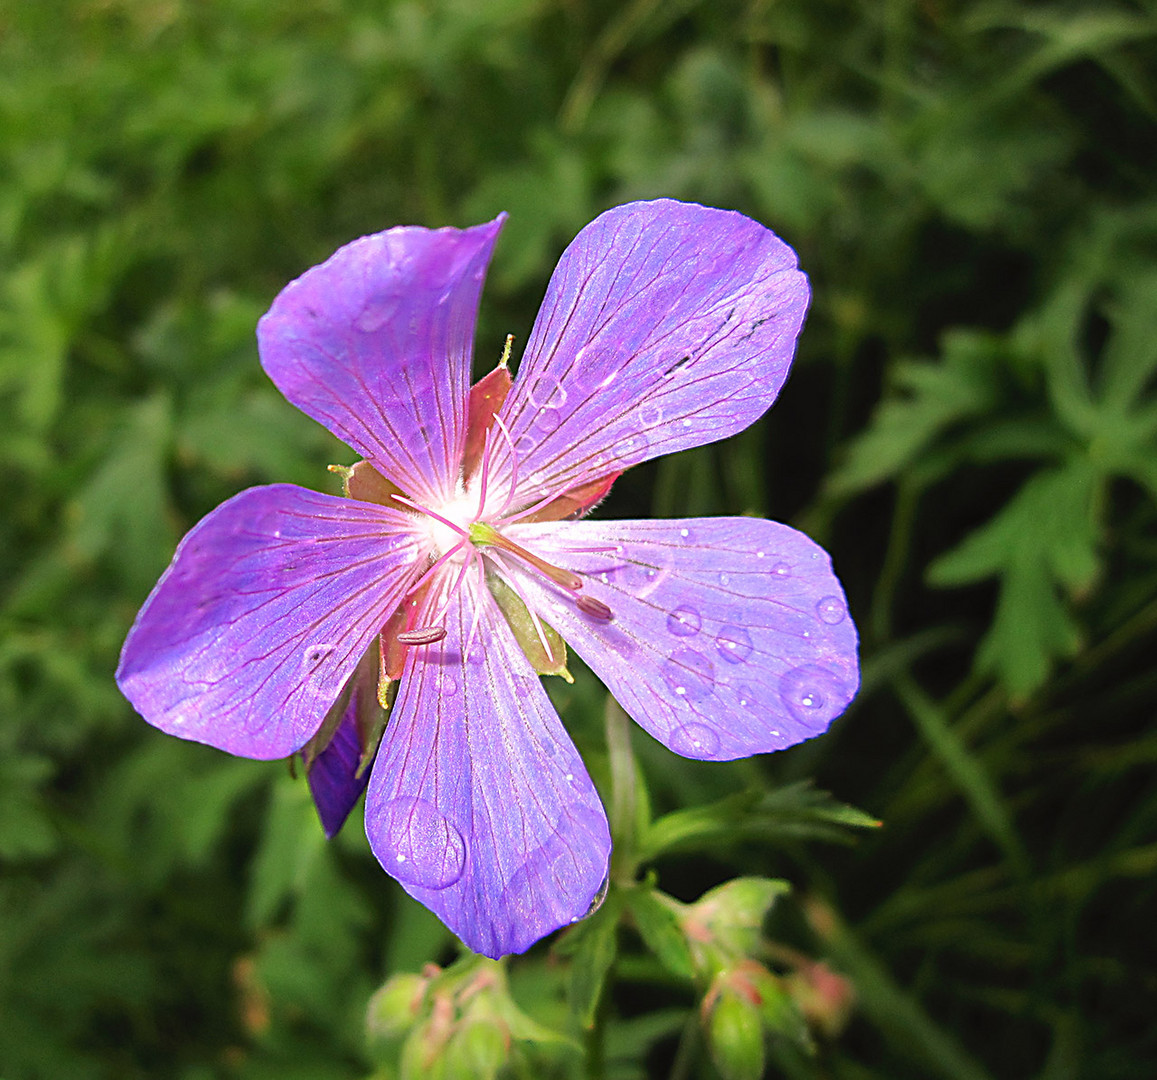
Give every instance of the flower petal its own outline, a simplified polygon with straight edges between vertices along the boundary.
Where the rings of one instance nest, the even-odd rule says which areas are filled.
[[[330,742],[318,755],[309,768],[308,777],[309,788],[326,836],[331,839],[338,833],[367,785],[369,777],[368,769],[358,776],[357,771],[362,755],[362,746],[357,724],[357,696],[360,688],[355,687],[341,721]]]
[[[251,758],[274,759],[296,751],[312,736],[384,622],[400,601],[421,545],[408,529],[409,516],[399,511],[319,494],[289,484],[245,490],[210,513],[181,542],[171,563],[142,608],[123,647],[117,677],[121,690],[146,720],[166,732]]]
[[[806,277],[798,269],[794,251],[767,229],[738,213],[663,200],[616,207],[589,224],[565,251],[555,271],[502,416],[518,453],[519,492],[525,502],[607,475],[656,456],[724,438],[748,426],[771,405],[787,375],[810,295]],[[499,458],[509,468],[505,447]]]
[[[503,216],[489,223],[464,230],[402,227],[357,239],[285,287],[257,327],[263,368],[289,400],[375,464],[381,473],[419,501],[446,501],[455,491],[465,439],[474,332],[481,286]]]
[[[850,702],[858,687],[857,635],[827,554],[803,534],[778,523],[748,518],[716,518],[675,521],[584,521],[520,525],[509,528],[511,537],[553,563],[583,575],[583,593],[611,608],[610,621],[585,612],[540,578],[518,570],[519,588],[604,682],[629,715],[669,748],[687,757],[726,760],[779,749],[822,733]]]
[[[435,912],[471,949],[492,957],[522,951],[549,932],[585,915],[608,870],[610,840],[605,814],[582,763],[536,675],[522,655],[485,587],[470,573],[444,616],[447,636],[439,643],[410,650],[394,709],[375,764],[366,803],[366,830],[376,857],[411,895]],[[471,642],[465,663],[462,658],[465,642]]]

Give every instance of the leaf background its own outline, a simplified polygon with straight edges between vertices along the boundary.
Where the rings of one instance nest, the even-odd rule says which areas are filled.
[[[349,453],[278,397],[258,367],[252,327],[280,286],[354,236],[399,223],[466,225],[511,210],[484,299],[477,354],[496,358],[507,331],[526,338],[554,259],[580,226],[618,201],[665,195],[736,208],[767,223],[797,248],[816,294],[793,377],[769,417],[736,439],[638,469],[619,481],[608,515],[750,513],[792,521],[830,548],[863,635],[864,692],[826,738],[773,757],[724,767],[682,761],[634,737],[657,828],[691,824],[714,842],[649,853],[659,884],[684,902],[739,874],[790,878],[794,897],[775,908],[769,932],[827,958],[855,981],[860,1004],[850,1028],[809,1058],[773,1042],[770,1068],[790,1077],[1136,1077],[1157,1072],[1152,920],[1156,817],[1153,648],[1157,626],[1157,398],[1157,11],[1150,0],[943,3],[767,0],[310,0],[290,6],[242,0],[49,0],[0,8],[0,708],[0,1077],[246,1077],[394,1076],[363,1039],[364,1005],[385,976],[453,955],[449,936],[378,871],[355,825],[327,847],[303,791],[279,766],[241,762],[157,735],[133,715],[111,681],[123,633],[181,534],[217,503],[247,485],[284,479],[328,490],[324,465]],[[543,1055],[531,1075],[715,1075],[707,1055],[678,1056],[698,1001],[627,930],[599,935],[610,977],[597,1009],[602,1055]],[[544,947],[511,967],[511,992],[537,1020],[565,1028],[568,968]],[[550,689],[605,791],[600,687],[580,669],[574,686]],[[855,846],[815,846],[837,828],[845,801],[885,823]],[[736,832],[734,794],[752,792]]]

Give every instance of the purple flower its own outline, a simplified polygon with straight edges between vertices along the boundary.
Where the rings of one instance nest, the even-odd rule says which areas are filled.
[[[257,326],[262,365],[288,399],[350,445],[364,460],[346,473],[344,499],[282,484],[246,490],[213,511],[186,536],[128,634],[117,676],[123,692],[148,721],[163,731],[262,760],[302,752],[326,832],[336,831],[368,781],[365,830],[380,863],[473,949],[493,957],[519,950],[586,913],[607,875],[610,840],[601,802],[537,675],[565,671],[565,638],[644,729],[679,755],[722,761],[783,748],[824,731],[857,690],[856,633],[825,552],[788,526],[746,517],[631,522],[580,520],[628,466],[738,433],[770,407],[787,375],[810,293],[793,251],[767,229],[736,213],[663,200],[617,207],[587,226],[563,253],[513,383],[504,365],[470,388],[472,345],[480,288],[503,218],[465,230],[400,227],[354,241],[286,287]]]

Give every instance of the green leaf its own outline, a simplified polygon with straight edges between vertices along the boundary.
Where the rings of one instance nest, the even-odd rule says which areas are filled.
[[[999,576],[1002,584],[995,619],[982,644],[977,662],[982,670],[997,672],[1013,693],[1028,693],[1044,681],[1055,658],[1072,654],[1080,640],[1079,630],[1059,597],[1060,587],[1075,592],[1089,588],[1099,572],[1099,507],[1103,480],[1087,460],[1077,459],[1063,467],[1036,473],[995,517],[929,566],[928,581],[935,586],[954,586]]]
[[[847,829],[877,827],[880,823],[863,812],[834,800],[829,794],[814,789],[805,781],[764,794],[755,791],[743,792],[707,805],[672,812],[656,820],[644,835],[640,848],[640,858],[648,859],[669,851],[705,850],[745,840],[781,843],[809,839],[840,842],[848,841]]]
[[[604,984],[618,951],[617,937],[618,925],[623,908],[623,897],[621,891],[612,886],[603,904],[598,911],[573,927],[556,943],[555,950],[561,955],[571,957],[571,975],[568,990],[568,999],[572,1013],[582,1027],[589,1028],[593,1026]]]
[[[685,935],[680,926],[679,914],[672,899],[660,894],[648,883],[626,892],[627,907],[644,942],[668,971],[679,978],[692,979],[695,973],[691,952]]]
[[[893,478],[917,461],[928,446],[954,423],[988,412],[996,394],[995,366],[999,363],[1004,348],[999,338],[977,332],[957,330],[944,335],[941,359],[937,362],[901,362],[895,369],[892,392],[879,406],[867,431],[849,445],[844,463],[830,478],[829,490],[837,496],[862,490]]]

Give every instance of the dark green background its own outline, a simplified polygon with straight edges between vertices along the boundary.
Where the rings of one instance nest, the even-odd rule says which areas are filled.
[[[285,480],[334,491],[324,465],[351,455],[281,399],[258,367],[253,324],[284,283],[352,237],[400,223],[468,225],[510,210],[484,298],[477,353],[488,365],[508,331],[525,340],[555,258],[580,227],[611,204],[660,194],[742,210],[796,246],[815,293],[795,372],[769,417],[738,437],[628,474],[601,512],[615,516],[752,513],[790,521],[830,548],[863,636],[864,691],[826,738],[771,758],[721,767],[679,760],[636,732],[635,745],[657,810],[702,804],[747,785],[767,789],[806,777],[885,823],[846,848],[759,838],[658,861],[659,884],[685,901],[739,872],[788,877],[797,887],[767,932],[823,957],[856,983],[860,1007],[849,1028],[812,1060],[772,1046],[785,1075],[846,1080],[1141,1078],[1157,1074],[1155,966],[1157,497],[1157,13],[1151,0],[953,3],[948,0],[300,0],[9,0],[0,7],[0,1079],[393,1076],[390,1054],[366,1050],[364,1003],[387,975],[452,955],[445,933],[375,866],[356,823],[327,848],[304,790],[280,764],[247,763],[160,735],[133,714],[111,679],[123,634],[181,534],[222,499],[251,484]],[[697,993],[654,978],[627,930],[602,1008],[606,1049],[557,1065],[565,1074],[666,1075]],[[601,688],[581,669],[575,686],[550,688],[600,783],[605,779]],[[515,988],[565,984],[567,964],[544,947],[510,967]],[[835,922],[808,926],[807,897],[830,904]],[[705,1078],[715,1069],[702,1053],[678,1064]]]

